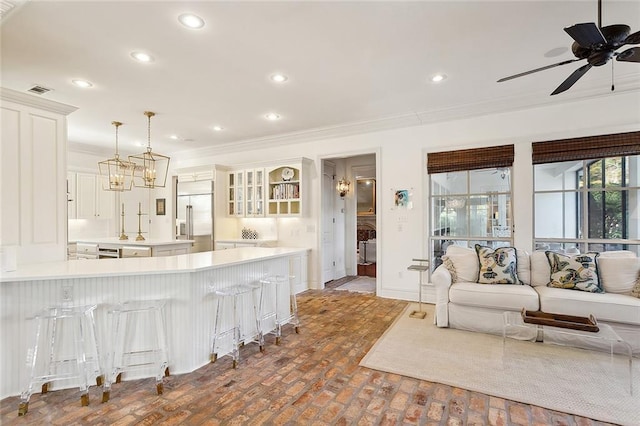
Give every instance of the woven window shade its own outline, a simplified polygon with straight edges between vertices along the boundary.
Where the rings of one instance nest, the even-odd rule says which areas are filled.
[[[512,166],[514,158],[514,145],[505,145],[503,146],[497,146],[462,150],[428,153],[427,160],[427,168],[429,174],[481,169],[497,167],[508,167]]]
[[[611,157],[634,155],[640,155],[640,131],[625,133],[606,135],[575,138],[543,142],[536,142],[532,144],[532,158],[533,164],[537,164]]]

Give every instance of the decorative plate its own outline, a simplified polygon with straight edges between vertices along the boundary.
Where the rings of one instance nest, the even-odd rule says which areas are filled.
[[[290,181],[294,176],[294,170],[290,168],[283,168],[282,173],[282,179],[285,181]]]

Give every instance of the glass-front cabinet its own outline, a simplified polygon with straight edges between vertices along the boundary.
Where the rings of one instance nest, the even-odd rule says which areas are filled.
[[[264,169],[246,170],[246,216],[264,216]]]
[[[228,207],[227,212],[229,216],[244,216],[245,190],[244,178],[245,176],[244,171],[235,171],[229,172],[228,177],[227,203]]]
[[[250,169],[231,171],[228,174],[228,187],[227,198],[228,207],[227,214],[230,216],[243,217],[249,217],[264,216],[265,212],[264,206],[265,200],[265,173],[263,168],[258,169]]]
[[[311,161],[305,158],[299,158],[276,164],[260,164],[264,167],[246,167],[229,171],[227,175],[227,215],[235,217],[292,216],[304,216],[303,203],[304,188],[305,182],[304,173]]]

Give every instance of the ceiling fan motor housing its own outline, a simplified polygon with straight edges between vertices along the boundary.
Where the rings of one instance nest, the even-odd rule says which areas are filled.
[[[577,58],[582,59],[587,58],[588,63],[594,66],[601,66],[606,64],[615,54],[615,50],[624,44],[630,32],[630,26],[622,24],[603,26],[600,30],[606,42],[593,44],[589,46],[583,46],[576,42],[572,43],[572,51]]]

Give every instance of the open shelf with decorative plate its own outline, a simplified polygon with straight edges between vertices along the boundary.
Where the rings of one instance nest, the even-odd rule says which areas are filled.
[[[303,205],[303,197],[305,193],[305,183],[304,170],[306,159],[301,159],[300,163],[292,163],[274,168],[268,170],[268,215],[277,216],[300,216],[304,214]]]

